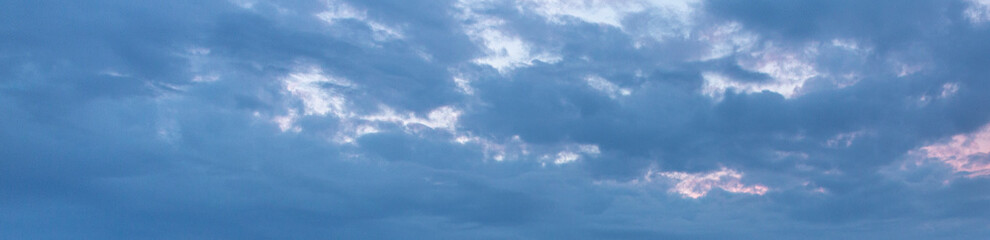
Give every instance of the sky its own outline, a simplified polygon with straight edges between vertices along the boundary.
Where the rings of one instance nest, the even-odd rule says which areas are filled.
[[[103,0],[0,0],[0,239],[988,239],[990,227],[990,0],[913,0],[909,1],[805,0],[185,0],[159,1]]]

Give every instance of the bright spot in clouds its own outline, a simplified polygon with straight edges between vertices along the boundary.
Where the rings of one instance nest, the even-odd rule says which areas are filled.
[[[978,24],[983,24],[990,21],[990,0],[966,0],[969,4],[968,8],[964,11],[964,15],[972,22]]]
[[[346,108],[347,100],[334,89],[339,88],[345,88],[354,86],[349,81],[331,76],[326,75],[318,68],[312,67],[303,72],[292,73],[283,79],[286,90],[301,100],[304,106],[303,113],[306,115],[324,115],[331,114],[337,117],[347,117],[348,113]]]
[[[614,99],[619,96],[627,96],[631,94],[631,90],[627,88],[621,88],[617,85],[601,77],[597,76],[589,76],[585,78],[585,79],[590,87],[601,92]]]
[[[663,172],[653,173],[657,176],[668,178],[676,182],[674,187],[669,190],[688,198],[698,198],[703,197],[716,188],[732,193],[738,193],[760,195],[765,194],[770,188],[759,184],[747,185],[741,182],[743,175],[735,170],[722,168],[716,171],[697,173],[675,172]]]
[[[334,24],[341,20],[355,20],[365,23],[374,33],[373,38],[378,41],[383,41],[403,38],[403,35],[400,30],[386,25],[377,21],[372,20],[368,18],[366,12],[354,8],[347,3],[336,1],[327,1],[328,10],[316,14],[317,17],[329,24]]]
[[[483,11],[487,7],[486,2],[460,1],[458,6],[462,12],[458,15],[464,23],[465,33],[474,41],[483,46],[484,56],[473,60],[476,64],[488,65],[496,69],[500,72],[505,73],[513,69],[532,65],[534,61],[553,63],[560,61],[561,57],[551,53],[532,49],[531,45],[512,33],[505,31],[505,21],[495,16],[480,14],[475,11]]]
[[[560,165],[558,164],[563,164],[572,162],[577,160],[581,157],[577,154],[572,152],[565,151],[561,151],[563,152],[559,152],[554,160],[554,163]]]

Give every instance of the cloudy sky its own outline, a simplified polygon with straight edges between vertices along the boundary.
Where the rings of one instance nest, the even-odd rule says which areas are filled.
[[[142,1],[121,0],[0,0],[0,239],[987,239],[990,229],[990,0],[861,1],[857,0],[429,0],[204,0]]]

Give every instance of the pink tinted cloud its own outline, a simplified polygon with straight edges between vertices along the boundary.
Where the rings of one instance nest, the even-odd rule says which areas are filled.
[[[742,174],[734,170],[722,167],[720,170],[706,173],[665,172],[658,173],[658,175],[678,181],[670,191],[678,193],[686,197],[697,199],[706,195],[714,188],[719,188],[732,193],[742,193],[758,195],[764,195],[770,188],[759,184],[753,185],[746,185],[741,182]]]
[[[961,134],[953,136],[950,141],[946,142],[929,145],[921,148],[927,157],[935,159],[952,167],[955,172],[966,173],[968,177],[973,177],[990,175],[990,124],[975,132],[967,134]]]

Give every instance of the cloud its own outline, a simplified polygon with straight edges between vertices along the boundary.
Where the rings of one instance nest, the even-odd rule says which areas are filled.
[[[384,41],[394,39],[400,39],[404,37],[401,31],[395,28],[373,20],[368,19],[367,13],[356,9],[345,2],[327,1],[328,9],[315,15],[315,16],[329,24],[333,24],[338,21],[345,20],[354,20],[364,22],[374,33],[373,38],[378,41]]]
[[[589,86],[594,89],[602,92],[607,95],[611,98],[615,98],[619,96],[627,96],[631,94],[631,90],[626,88],[621,88],[615,84],[603,78],[596,76],[589,76],[585,79]]]
[[[463,22],[467,23],[464,27],[466,34],[472,39],[483,47],[485,56],[473,60],[476,64],[488,65],[496,69],[500,72],[506,72],[519,67],[530,66],[535,61],[550,63],[560,61],[560,57],[548,52],[534,52],[530,44],[502,29],[504,21],[498,17],[479,14],[474,11],[485,9],[484,2],[473,3],[469,1],[467,2],[459,2],[458,6],[462,12],[459,16]]]
[[[41,0],[8,3],[0,12],[0,58],[0,143],[0,223],[0,239],[74,238],[205,238],[618,239],[791,239],[981,239],[988,234],[988,125],[987,39],[984,1],[638,1],[554,1],[242,0],[146,2],[101,0],[79,3]]]
[[[967,177],[974,177],[990,175],[990,143],[990,127],[983,127],[976,132],[965,134],[953,135],[949,141],[942,143],[938,143],[922,147],[920,149],[926,157],[931,158],[948,165],[956,172],[966,174]]]
[[[968,2],[970,5],[963,12],[966,18],[968,18],[972,23],[979,24],[990,21],[990,2],[983,0],[973,0]]]
[[[743,175],[733,170],[723,168],[718,171],[707,173],[700,173],[692,174],[681,172],[664,172],[656,173],[660,176],[670,178],[677,181],[676,186],[670,190],[690,198],[699,198],[704,196],[715,187],[731,193],[742,193],[759,195],[763,195],[769,190],[766,186],[760,185],[754,185],[748,186],[739,182]]]

